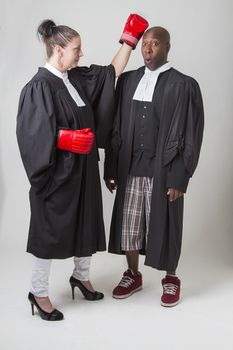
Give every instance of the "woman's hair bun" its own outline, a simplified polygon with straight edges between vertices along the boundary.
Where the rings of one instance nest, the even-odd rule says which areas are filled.
[[[37,31],[39,35],[40,35],[42,39],[45,38],[47,38],[51,36],[53,31],[53,28],[57,26],[56,25],[52,20],[48,19],[44,20],[43,20],[41,24],[39,26]]]

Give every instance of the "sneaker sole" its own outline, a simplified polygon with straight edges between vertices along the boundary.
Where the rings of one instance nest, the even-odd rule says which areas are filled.
[[[130,296],[136,292],[142,290],[142,286],[134,290],[128,294],[124,295],[114,295],[113,293],[112,297],[115,299],[124,299]]]
[[[166,307],[173,307],[180,303],[181,299],[181,297],[177,302],[171,303],[165,303],[161,301],[160,304],[161,306]]]

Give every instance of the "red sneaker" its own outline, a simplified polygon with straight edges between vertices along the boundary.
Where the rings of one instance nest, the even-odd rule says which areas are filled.
[[[114,288],[112,296],[117,299],[123,299],[128,297],[137,291],[141,290],[142,288],[142,276],[140,272],[136,273],[138,274],[133,274],[131,270],[127,269],[129,270],[125,271],[121,280],[117,287]]]
[[[166,277],[162,279],[163,294],[161,298],[161,305],[166,307],[170,307],[174,306],[178,304],[180,300],[180,286],[181,282],[179,278],[177,276],[173,276],[167,275]]]

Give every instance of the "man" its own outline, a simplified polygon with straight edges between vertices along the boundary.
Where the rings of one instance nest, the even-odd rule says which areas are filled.
[[[142,54],[145,65],[137,70],[124,73],[119,79],[117,85],[117,107],[112,137],[106,150],[105,169],[104,176],[107,188],[111,191],[117,188],[112,218],[110,234],[109,252],[126,255],[128,266],[119,284],[113,291],[113,298],[125,298],[142,288],[142,276],[138,269],[139,253],[145,254],[145,264],[157,269],[166,271],[166,276],[162,279],[163,293],[161,299],[161,305],[169,307],[178,304],[180,300],[180,279],[175,275],[180,255],[182,236],[183,214],[183,196],[187,188],[189,179],[193,174],[197,165],[202,140],[204,117],[201,93],[197,82],[192,78],[172,68],[167,58],[170,47],[170,36],[167,30],[161,27],[152,27],[145,32],[142,43]]]

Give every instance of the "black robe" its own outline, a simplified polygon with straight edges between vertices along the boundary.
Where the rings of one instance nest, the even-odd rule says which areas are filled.
[[[153,114],[160,121],[154,166],[154,181],[151,204],[151,211],[147,246],[142,249],[141,253],[146,254],[145,264],[160,270],[175,271],[180,256],[182,237],[183,215],[183,196],[172,202],[168,202],[167,189],[172,187],[185,193],[190,178],[193,174],[197,164],[202,141],[204,118],[202,99],[198,83],[193,79],[172,68],[160,74],[153,96]],[[117,89],[117,107],[112,135],[106,148],[105,167],[104,179],[115,178],[119,181],[113,211],[110,231],[109,252],[119,254],[125,253],[121,250],[121,243],[123,208],[127,176],[129,172],[132,155],[133,136],[136,113],[134,109],[136,104],[132,99],[137,86],[144,73],[145,66],[137,70],[124,73],[118,80]]]
[[[98,163],[98,147],[104,147],[109,132],[112,126],[114,103],[114,94],[115,72],[113,65],[104,67],[93,65],[89,68],[85,67],[78,67],[68,72],[69,80],[76,89],[85,103],[85,107],[78,107],[68,91],[62,80],[53,74],[45,68],[39,68],[38,72],[23,89],[20,96],[17,121],[17,137],[21,155],[26,172],[31,185],[30,198],[31,215],[27,251],[38,257],[47,259],[88,256],[97,251],[104,251],[106,247],[102,208],[102,203]],[[80,129],[90,127],[95,134],[95,143],[90,155],[81,155],[56,149],[57,133],[60,128],[73,129]]]

